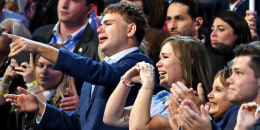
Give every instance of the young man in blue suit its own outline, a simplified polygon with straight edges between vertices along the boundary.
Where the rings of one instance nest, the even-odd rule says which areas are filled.
[[[83,57],[62,49],[58,50],[41,43],[15,36],[6,34],[5,36],[15,40],[11,45],[11,49],[10,56],[18,54],[20,51],[25,50],[38,53],[55,64],[55,68],[87,82],[83,86],[80,100],[80,104],[77,111],[74,113],[67,113],[37,100],[35,96],[21,88],[17,90],[25,95],[7,95],[4,97],[13,99],[15,107],[17,107],[16,111],[37,112],[40,119],[38,121],[39,125],[47,128],[58,129],[104,129],[106,130],[111,129],[115,130],[120,128],[117,128],[105,125],[102,120],[105,107],[108,98],[117,85],[120,80],[120,77],[129,69],[137,63],[141,61],[152,63],[148,57],[142,54],[138,47],[143,38],[147,23],[145,16],[139,7],[135,5],[122,2],[108,6],[103,13],[104,16],[100,28],[98,29],[100,46],[102,51],[108,56],[103,62],[97,62],[89,58]],[[133,104],[138,91],[138,86],[134,86],[131,92],[129,97],[128,95],[127,105]]]

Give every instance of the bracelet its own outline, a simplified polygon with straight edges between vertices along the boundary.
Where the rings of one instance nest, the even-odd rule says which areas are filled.
[[[0,91],[0,96],[4,96],[5,94],[1,92]],[[10,93],[9,92],[9,91],[8,89],[6,94]]]
[[[130,84],[123,80],[123,76],[121,76],[121,80],[123,84],[127,87],[133,87],[135,84],[134,83]]]
[[[35,80],[31,83],[26,83],[27,88],[30,88],[38,84],[36,80]]]

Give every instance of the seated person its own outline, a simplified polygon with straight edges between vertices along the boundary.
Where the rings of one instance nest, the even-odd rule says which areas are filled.
[[[31,53],[30,63],[24,62],[19,66],[16,60],[12,59],[11,63],[8,67],[5,73],[3,78],[3,82],[12,82],[11,80],[19,75],[22,75],[26,83],[34,82],[29,86],[27,84],[27,89],[33,93],[43,102],[51,104],[56,107],[59,107],[60,102],[64,97],[68,96],[72,93],[77,94],[73,81],[73,78],[67,75],[60,71],[53,69],[53,63],[52,63],[39,55],[36,56],[35,65],[33,62],[33,56]],[[15,128],[24,129],[35,129],[42,128],[35,124],[36,114],[30,113],[14,113],[14,108],[12,108],[9,117],[8,121],[8,125],[9,129],[17,129]],[[62,45],[54,44],[52,45],[56,48],[64,48]],[[69,92],[65,92],[67,88],[70,88]],[[2,95],[0,98],[4,98]],[[4,99],[0,101],[5,101]],[[16,122],[16,125],[13,123]]]

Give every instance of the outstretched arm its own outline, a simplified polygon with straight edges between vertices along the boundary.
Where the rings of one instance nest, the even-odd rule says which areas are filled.
[[[46,44],[38,42],[21,37],[15,35],[3,33],[3,37],[4,36],[13,40],[13,41],[10,45],[10,50],[9,57],[16,55],[23,51],[27,51],[40,54],[42,56],[48,60],[54,63],[56,63],[58,57],[59,51],[59,50]]]

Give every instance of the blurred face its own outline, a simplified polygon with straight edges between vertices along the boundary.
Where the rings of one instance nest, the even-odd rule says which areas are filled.
[[[120,0],[123,1],[137,5],[139,7],[143,10],[143,4],[144,4],[142,0]]]
[[[9,51],[10,53],[10,49],[9,44],[13,41],[11,39],[1,36],[0,37],[0,54],[8,55]],[[6,29],[5,26],[1,25],[0,24],[0,29],[1,27],[3,31],[4,30]]]
[[[60,71],[53,69],[53,64],[44,58],[42,57],[40,57],[37,64],[35,69],[35,73],[36,79],[38,83],[41,87],[41,88],[45,90],[56,89],[58,85],[62,79],[63,77],[63,73]]]
[[[182,74],[182,69],[180,61],[178,60],[173,51],[173,49],[171,45],[171,43],[167,42],[162,48],[160,54],[160,59],[157,63],[156,65],[158,69],[159,73],[160,77],[159,75],[160,85],[162,86],[169,90],[170,90],[171,84],[176,82],[179,81],[183,81]]]
[[[233,105],[228,99],[228,95],[227,94],[228,88],[224,87],[220,80],[220,76],[214,80],[213,87],[212,91],[208,94],[208,98],[210,103],[210,107],[209,114],[210,114],[215,118],[223,118],[225,113],[228,109],[230,107]]]
[[[127,48],[126,44],[128,43],[128,35],[127,37],[128,28],[129,24],[125,21],[121,15],[117,13],[113,13],[111,14],[105,14],[105,15],[98,30],[97,31],[99,35],[99,39],[100,47],[101,51],[104,52],[105,55],[110,56],[111,56]]]
[[[226,49],[224,48],[233,48],[234,46],[234,44],[237,38],[237,35],[234,34],[234,31],[232,27],[227,23],[221,19],[219,18],[215,18],[213,24],[211,28],[212,31],[210,36],[211,40],[212,47],[221,52],[222,51]]]
[[[172,36],[193,36],[194,34],[195,29],[194,22],[188,13],[188,6],[178,3],[172,3],[168,8],[167,13],[167,17],[166,19],[167,23],[167,27],[169,31],[171,37]]]
[[[228,85],[229,83],[228,94],[228,98],[231,102],[239,105],[245,102],[249,102],[255,100],[258,94],[259,84],[260,78],[255,78],[254,76],[254,72],[250,67],[249,65],[251,58],[250,56],[241,56],[237,57],[232,67],[232,74],[227,80]]]
[[[86,0],[59,0],[58,5],[58,16],[60,21],[66,23],[76,24],[80,23],[81,24],[83,23],[88,12],[89,8],[90,7],[86,6]]]

